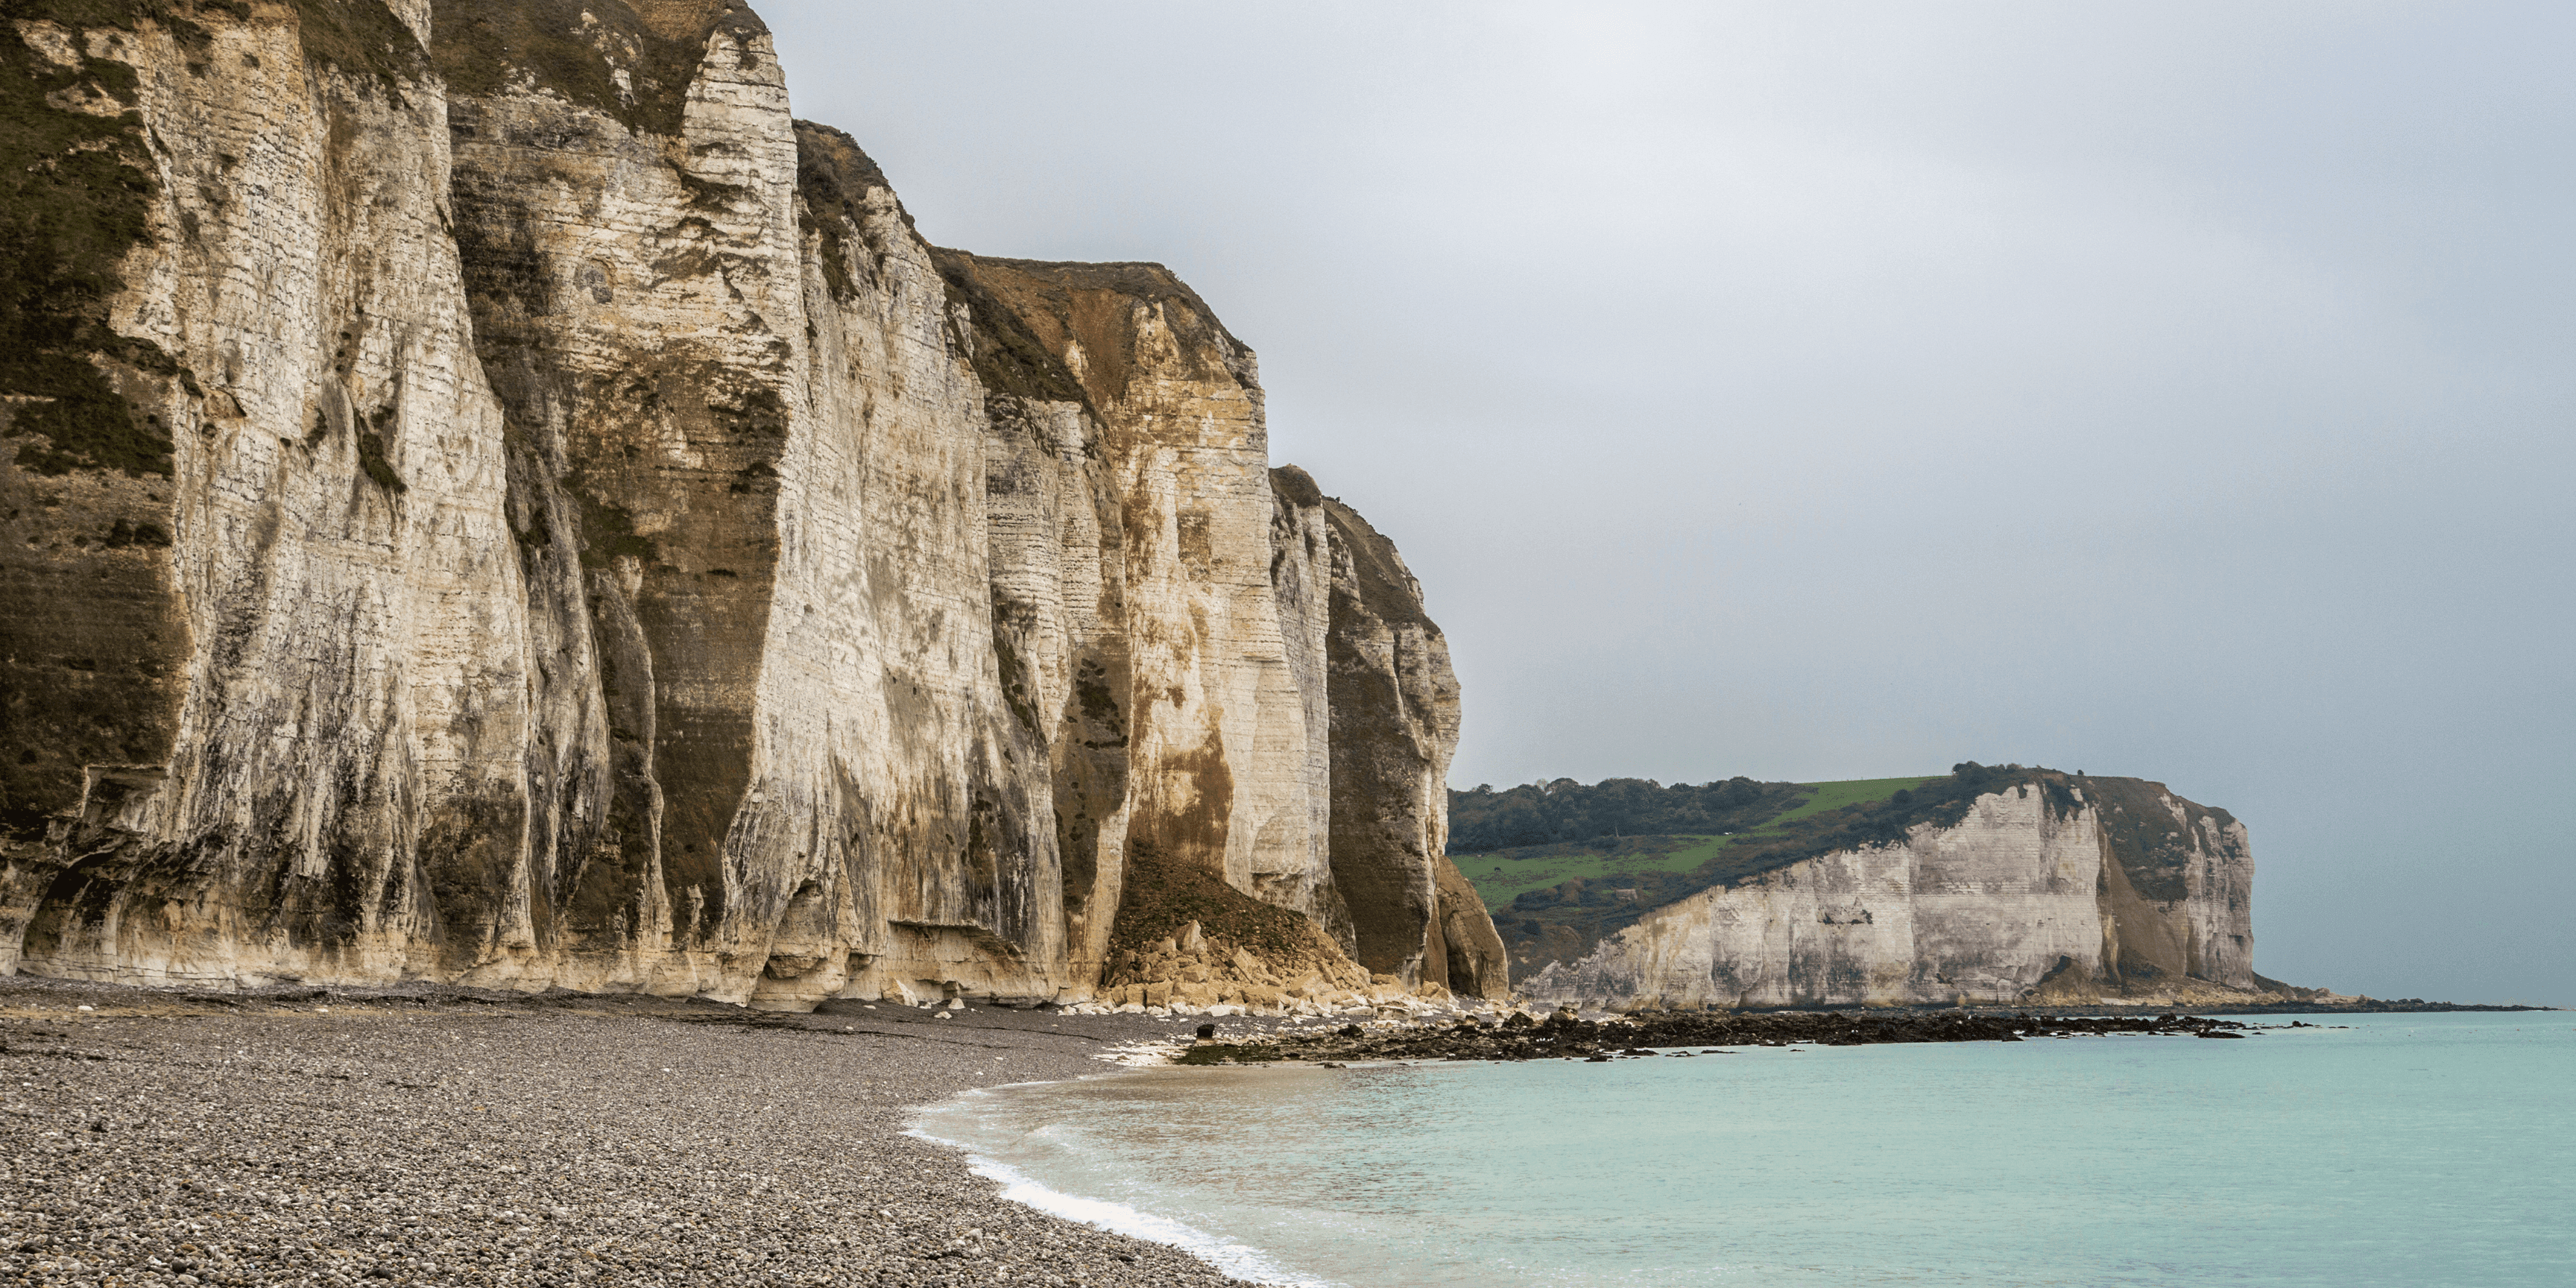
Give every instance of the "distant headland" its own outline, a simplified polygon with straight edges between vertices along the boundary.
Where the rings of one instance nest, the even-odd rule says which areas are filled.
[[[1484,897],[1505,946],[1515,989],[1530,1001],[1624,1010],[2082,1006],[2113,1010],[2499,1009],[2420,1001],[2387,1002],[2283,983],[2253,970],[2252,855],[2245,826],[2223,809],[2199,804],[2143,779],[1964,761],[1946,775],[1809,783],[1761,782],[1741,777],[1692,786],[1626,778],[1450,792],[1450,857]]]

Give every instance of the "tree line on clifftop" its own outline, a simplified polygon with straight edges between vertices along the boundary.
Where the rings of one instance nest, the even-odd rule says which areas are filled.
[[[1814,790],[1798,783],[1757,781],[1742,776],[1702,784],[1663,784],[1651,779],[1611,778],[1589,786],[1568,778],[1498,790],[1486,784],[1467,791],[1449,790],[1449,854],[1457,855],[1604,838],[1661,835],[1714,835],[1748,830],[1795,807]],[[2015,765],[1985,766],[1972,761],[1954,765],[1952,773],[1880,800],[1813,816],[1834,819],[1833,833],[1852,836],[1855,843],[1901,839],[1906,828],[1921,820],[1955,824],[1975,797],[2047,772]]]

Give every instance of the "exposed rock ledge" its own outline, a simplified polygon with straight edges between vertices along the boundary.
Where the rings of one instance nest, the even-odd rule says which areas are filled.
[[[606,0],[560,8],[468,0],[38,3],[0,30],[0,171],[9,299],[37,301],[0,348],[0,872],[0,969],[119,982],[442,981],[702,996],[793,1010],[833,996],[980,995],[1079,1001],[1097,988],[1185,984],[1244,1005],[1322,979],[1341,997],[1502,991],[1499,941],[1441,855],[1458,694],[1441,637],[1391,544],[1298,471],[1270,469],[1255,355],[1162,266],[1042,264],[932,249],[852,139],[791,118],[776,49],[756,16],[715,0]],[[1129,915],[1244,933],[1162,980],[1118,928]],[[1126,889],[1144,866],[1192,879],[1207,908],[1180,919]]]

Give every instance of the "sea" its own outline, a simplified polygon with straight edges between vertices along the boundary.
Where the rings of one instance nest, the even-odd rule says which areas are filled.
[[[2238,1041],[2148,1035],[1847,1047],[1689,1049],[1691,1058],[1246,1068],[1164,1068],[979,1091],[920,1112],[915,1131],[962,1147],[1012,1198],[1063,1216],[1188,1248],[1244,1280],[1293,1285],[2237,1285],[2576,1286],[2576,1012],[2238,1017],[2265,1027]]]

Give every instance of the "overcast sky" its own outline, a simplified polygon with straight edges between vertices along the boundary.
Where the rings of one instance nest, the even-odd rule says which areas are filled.
[[[1399,543],[1448,635],[1467,700],[1454,786],[1613,776],[1814,780],[1941,772],[1964,758],[2149,777],[2247,822],[2257,858],[2256,967],[2268,975],[2372,995],[2575,1003],[2576,715],[2576,371],[2576,6],[2528,3],[1787,4],[893,4],[765,0],[800,115],[846,128],[878,159],[931,240],[995,255],[1168,263],[1261,355],[1275,460],[1300,464]]]

